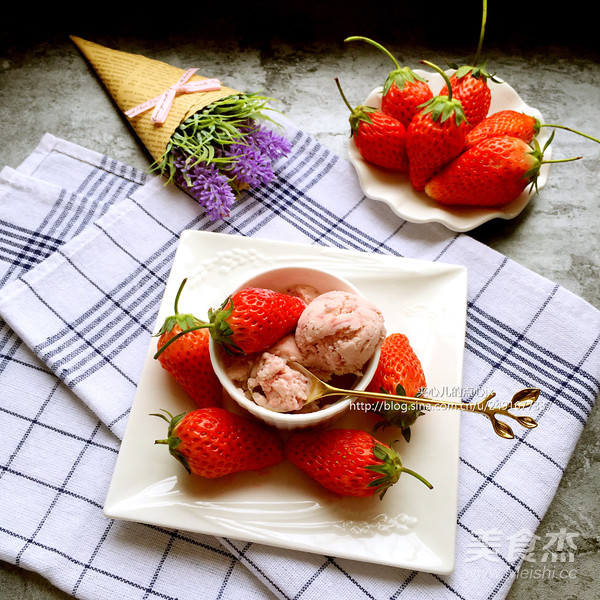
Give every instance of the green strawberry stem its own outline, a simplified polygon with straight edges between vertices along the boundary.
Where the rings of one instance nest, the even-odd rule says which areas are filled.
[[[344,42],[355,41],[364,41],[372,45],[377,48],[383,52],[392,60],[396,67],[399,71],[401,68],[397,60],[387,49],[377,42],[371,39],[361,36],[350,36],[344,40]]]
[[[479,61],[483,44],[484,37],[487,18],[487,0],[483,0],[482,19],[479,39],[474,62],[474,65],[477,65]]]
[[[420,475],[413,471],[404,467],[398,454],[393,448],[380,443],[376,442],[372,449],[373,455],[383,462],[380,464],[367,466],[366,469],[382,476],[368,483],[370,487],[376,487],[381,500],[388,488],[395,484],[398,480],[402,473],[407,473],[412,475],[425,484],[429,489],[433,489],[433,485]]]
[[[385,96],[394,82],[399,90],[403,89],[406,82],[425,81],[425,80],[408,67],[401,67],[397,60],[387,49],[377,42],[369,38],[361,36],[352,36],[345,39],[344,42],[355,41],[364,41],[372,45],[387,55],[392,61],[396,68],[389,73],[383,87],[383,95]]]
[[[156,336],[159,336],[168,331],[171,331],[175,324],[179,325],[181,331],[168,340],[158,349],[153,358],[157,359],[163,351],[176,341],[188,333],[201,329],[209,329],[210,334],[216,342],[221,343],[225,349],[229,354],[233,351],[244,354],[243,350],[230,340],[233,332],[226,319],[232,314],[234,306],[231,298],[227,298],[217,310],[209,309],[209,322],[199,320],[193,314],[180,314],[178,311],[178,304],[180,296],[187,279],[186,277],[182,282],[176,295],[175,302],[174,315],[168,317]]]
[[[426,60],[419,61],[437,71],[442,76],[446,83],[449,95],[445,96],[436,95],[420,106],[423,110],[422,113],[431,113],[431,117],[435,121],[439,119],[442,122],[454,115],[457,127],[466,119],[462,106],[459,100],[452,97],[452,87],[448,75],[438,66]]]
[[[455,70],[455,77],[459,79],[469,74],[478,79],[484,80],[489,79],[497,83],[503,83],[486,70],[486,60],[480,65],[480,57],[484,39],[487,16],[487,1],[483,0],[482,18],[478,45],[473,63],[472,65],[464,65],[459,67],[456,63],[448,62],[448,65]]]
[[[351,113],[349,120],[351,127],[351,135],[356,133],[361,122],[372,123],[369,113],[373,113],[378,111],[373,107],[365,106],[361,105],[355,108],[353,108],[347,99],[344,93],[338,78],[334,78],[334,79],[343,100]]]
[[[178,306],[180,297],[184,287],[187,282],[187,278],[184,278],[178,289],[174,302],[174,313],[177,314],[179,313]]]
[[[550,124],[540,123],[538,119],[537,124],[538,128],[545,127],[557,128],[571,132],[577,134],[593,141],[600,144],[600,140],[588,134],[579,131],[564,125]]]
[[[451,83],[447,74],[440,67],[429,61],[425,60],[421,60],[420,63],[428,66],[438,72],[444,79],[447,86],[448,92],[448,100],[452,101],[452,88]]]
[[[177,334],[171,338],[157,350],[157,351],[152,358],[157,359],[164,350],[173,343],[180,338],[189,333],[201,329],[205,328],[209,328],[212,326],[207,323],[198,325],[186,328],[186,329],[181,331]]]
[[[353,108],[347,99],[344,93],[338,78],[334,78],[335,81],[340,94],[344,102],[348,108],[351,112],[354,110]]]
[[[422,476],[416,472],[412,470],[405,467],[402,467],[402,472],[409,474],[416,478],[425,484],[429,489],[433,489],[433,485]]]
[[[537,190],[537,179],[539,175],[541,167],[544,164],[569,162],[581,159],[581,156],[561,159],[554,159],[544,160],[544,154],[546,150],[551,143],[556,132],[552,132],[542,149],[536,137],[532,140],[534,145],[530,153],[535,158],[536,162],[523,176],[525,178],[530,180],[531,184],[530,188]]]
[[[559,159],[554,159],[544,160],[543,157],[546,150],[551,143],[554,137],[555,133],[553,131],[541,150],[537,138],[534,138],[533,142],[534,144],[534,148],[532,154],[538,158],[541,164],[559,163],[575,161],[575,160],[579,160],[583,157],[581,156]]]
[[[176,335],[169,340],[158,349],[154,356],[155,359],[172,343],[184,335],[195,330],[208,327],[210,325],[200,320],[190,313],[180,314],[178,308],[179,300],[184,287],[188,278],[184,278],[177,291],[174,303],[174,314],[166,318],[164,323],[155,336],[158,337],[167,332],[171,331],[176,324],[180,327],[181,332]]]

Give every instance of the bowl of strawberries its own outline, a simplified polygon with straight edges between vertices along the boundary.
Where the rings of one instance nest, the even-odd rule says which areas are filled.
[[[419,62],[429,67],[431,71],[401,67],[387,50],[372,40],[356,37],[347,39],[366,41],[386,52],[396,64],[382,85],[374,88],[362,104],[353,108],[345,97],[338,81],[342,97],[350,110],[351,137],[348,150],[349,159],[356,171],[361,188],[368,198],[384,202],[399,216],[412,223],[438,222],[457,232],[468,231],[494,218],[511,219],[520,214],[538,190],[544,186],[548,177],[552,135],[548,131],[538,110],[527,105],[511,86],[486,70],[485,64],[452,68],[445,71],[425,60]]]
[[[324,270],[299,266],[268,269],[241,283],[225,300],[221,306],[208,312],[212,327],[209,348],[213,368],[227,396],[243,411],[280,430],[289,430],[329,426],[349,410],[354,397],[346,395],[308,402],[311,381],[295,367],[299,364],[318,377],[344,390],[365,390],[372,378],[378,365],[381,344],[386,336],[382,312],[350,282]]]

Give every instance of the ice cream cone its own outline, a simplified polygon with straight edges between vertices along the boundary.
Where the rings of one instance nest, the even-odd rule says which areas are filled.
[[[180,80],[186,70],[140,55],[111,49],[75,36],[70,37],[93,68],[106,89],[123,113],[160,95]],[[240,92],[222,85],[219,90],[177,94],[163,124],[152,122],[152,108],[130,118],[125,116],[142,142],[156,161],[160,160],[172,135],[179,125],[190,116],[215,101]],[[208,79],[194,74],[189,80],[190,82]]]

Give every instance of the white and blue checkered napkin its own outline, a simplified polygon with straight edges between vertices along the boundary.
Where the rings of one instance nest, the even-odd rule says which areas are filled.
[[[289,123],[293,154],[278,162],[276,182],[246,194],[225,222],[211,222],[191,198],[151,176],[48,134],[19,169],[4,168],[0,176],[0,328],[0,430],[0,559],[39,572],[64,591],[85,599],[324,598],[334,589],[343,598],[466,598],[470,600],[504,598],[523,562],[535,531],[549,505],[600,388],[600,313],[580,298],[462,234],[455,234],[439,225],[413,225],[393,216],[387,206],[364,198],[351,166]],[[518,428],[514,442],[498,441],[485,418],[462,419],[456,569],[451,575],[443,576],[333,558],[256,544],[106,518],[102,508],[180,232],[193,229],[382,253],[466,265],[469,283],[463,386],[467,389],[492,388],[502,397],[526,385],[540,387],[544,394],[536,416],[540,426],[532,431]]]

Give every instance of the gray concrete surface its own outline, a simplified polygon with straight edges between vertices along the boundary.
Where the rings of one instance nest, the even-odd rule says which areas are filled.
[[[355,3],[324,3],[320,14],[301,8],[269,12],[245,18],[240,12],[221,10],[204,30],[147,19],[116,17],[90,20],[61,17],[61,26],[48,30],[41,15],[22,17],[18,29],[7,19],[0,40],[0,166],[18,166],[46,131],[144,169],[150,161],[67,36],[71,33],[122,50],[142,53],[184,68],[196,65],[205,76],[217,76],[231,87],[248,91],[262,91],[280,100],[277,107],[332,150],[345,157],[348,134],[347,110],[341,101],[332,78],[339,77],[351,102],[360,102],[392,67],[387,58],[365,44],[347,45],[341,41],[348,35],[368,35],[386,44],[402,63],[415,66],[422,57],[440,64],[470,57],[478,40],[479,2],[464,24],[450,33],[446,20],[428,28],[421,13],[404,23],[398,15],[359,13]],[[471,232],[472,236],[600,307],[600,146],[566,133],[557,136],[555,156],[584,155],[585,160],[553,167],[548,184],[520,216],[511,221],[495,220]],[[586,34],[586,18],[579,23],[577,33],[568,15],[551,28],[544,19],[532,29],[518,23],[511,29],[508,16],[491,23],[484,50],[491,68],[512,85],[527,103],[540,109],[548,122],[564,124],[600,137],[600,65],[598,49]],[[543,535],[564,529],[577,534],[577,550],[570,577],[521,578],[514,583],[508,600],[597,600],[600,596],[598,577],[600,470],[600,408],[596,405],[538,534]],[[39,576],[0,562],[0,600],[53,600],[69,598]]]

